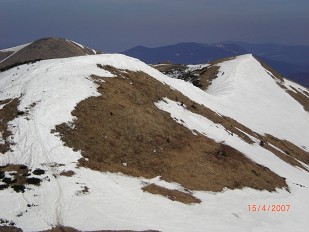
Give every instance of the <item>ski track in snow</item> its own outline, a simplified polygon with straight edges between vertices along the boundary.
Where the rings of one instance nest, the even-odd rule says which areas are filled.
[[[22,194],[9,189],[0,191],[0,218],[11,220],[26,231],[34,231],[48,229],[54,225],[60,224],[84,230],[114,229],[139,230],[154,229],[165,231],[305,231],[309,224],[307,219],[309,206],[303,202],[309,195],[309,179],[308,172],[291,166],[257,144],[248,144],[236,135],[230,136],[221,125],[215,124],[206,118],[188,111],[176,102],[168,99],[155,103],[158,108],[167,112],[185,127],[202,133],[218,142],[223,142],[242,152],[252,160],[267,167],[287,179],[291,193],[280,189],[273,193],[246,188],[239,190],[225,190],[219,193],[207,192],[194,192],[194,196],[202,200],[202,204],[188,205],[171,201],[161,196],[145,193],[140,189],[147,183],[152,183],[172,189],[184,190],[179,184],[162,181],[159,177],[150,180],[143,178],[135,178],[113,173],[102,173],[83,168],[76,168],[76,162],[82,155],[63,145],[59,137],[50,132],[56,125],[74,120],[71,113],[77,103],[91,96],[98,96],[95,83],[88,78],[91,74],[107,77],[114,77],[110,72],[97,68],[96,64],[111,65],[117,68],[144,72],[180,91],[189,98],[214,110],[219,114],[231,117],[258,133],[268,133],[280,138],[289,140],[297,145],[309,148],[309,128],[308,113],[304,111],[301,105],[283,91],[251,55],[244,55],[220,65],[220,76],[214,80],[207,92],[203,91],[184,81],[169,78],[138,60],[121,55],[99,55],[42,61],[13,68],[0,74],[0,100],[22,97],[18,110],[24,111],[33,103],[37,103],[29,110],[28,119],[20,116],[9,123],[13,133],[12,144],[13,151],[0,155],[0,165],[13,164],[26,164],[33,168],[47,169],[46,175],[51,181],[43,181],[40,187],[34,187]],[[291,204],[291,210],[285,213],[271,212],[248,212],[248,204]],[[69,178],[58,175],[62,170],[73,170],[76,174]],[[86,185],[90,191],[83,194],[81,190]],[[39,205],[28,209],[26,204],[33,204]],[[293,82],[285,84],[298,88]],[[24,212],[23,216],[16,217],[19,212]],[[55,163],[66,166],[50,166]],[[271,98],[275,103],[266,100]]]

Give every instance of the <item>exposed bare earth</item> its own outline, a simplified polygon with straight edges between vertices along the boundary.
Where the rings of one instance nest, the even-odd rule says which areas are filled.
[[[53,228],[49,230],[40,231],[43,232],[80,232],[82,231],[69,227],[58,226]],[[158,232],[160,231],[154,230],[137,231],[127,230],[98,230],[94,231],[85,231],[88,232]],[[14,226],[1,226],[0,224],[0,231],[3,232],[22,232],[22,229],[18,228]]]
[[[187,67],[186,65],[179,64],[165,63],[161,63],[163,64],[150,65],[154,68],[163,73],[166,73],[176,71],[174,70],[181,71],[185,71]]]
[[[2,136],[2,141],[5,143],[0,143],[0,155],[5,153],[5,152],[9,151],[10,147],[9,137],[12,135],[11,130],[10,132],[8,123],[18,116],[18,112],[17,108],[19,103],[19,99],[8,99],[6,100],[0,101],[0,105],[4,105],[4,106],[0,111],[0,140]]]
[[[198,203],[202,202],[200,200],[192,196],[190,192],[187,193],[176,190],[171,190],[154,184],[150,184],[142,188],[144,192],[145,191],[153,194],[157,194],[162,195],[168,198],[173,201],[178,201],[187,204]]]
[[[54,228],[49,230],[41,231],[42,232],[79,232],[81,231],[70,227],[66,227],[58,226]],[[94,231],[85,231],[88,232],[138,232],[138,231],[126,230],[98,230]],[[144,231],[139,231],[140,232],[160,232],[156,230],[146,230]]]
[[[198,77],[198,87],[202,89],[203,90],[207,90],[210,85],[211,85],[212,81],[218,77],[219,70],[219,66],[217,64],[230,60],[235,59],[235,57],[227,57],[229,58],[224,58],[216,60],[213,61],[209,63],[209,66],[205,67],[206,68],[196,70],[194,71],[194,75]]]
[[[199,84],[201,89],[206,90],[210,85],[213,80],[216,79],[219,71],[219,67],[215,65],[211,65],[213,66],[210,66],[201,70],[200,69],[199,78]]]
[[[153,67],[164,74],[169,76],[172,77],[176,77],[177,79],[181,79],[185,81],[189,82],[198,87],[201,87],[200,83],[200,79],[198,75],[194,72],[196,71],[188,71],[186,65],[177,64],[165,63],[167,64],[162,64],[154,65]]]
[[[0,50],[0,62],[9,56],[13,54],[14,53],[10,51],[6,52],[1,52]]]
[[[3,232],[22,232],[22,229],[12,226],[1,226],[0,224],[0,231]]]
[[[65,176],[70,177],[74,175],[75,173],[71,170],[67,171],[64,171],[60,173],[61,176]]]
[[[84,157],[90,160],[80,159],[80,165],[93,169],[102,171],[119,172],[132,176],[152,178],[158,176],[167,181],[180,183],[184,187],[191,190],[201,190],[220,191],[226,187],[231,189],[248,187],[273,191],[277,188],[287,187],[284,179],[268,169],[255,163],[233,148],[224,144],[218,144],[212,140],[200,134],[194,136],[191,131],[174,121],[169,114],[158,109],[153,103],[166,97],[187,106],[188,110],[204,115],[211,120],[219,122],[231,131],[241,135],[250,142],[249,137],[235,128],[232,120],[222,117],[208,109],[191,101],[183,95],[142,72],[131,72],[126,70],[127,75],[111,67],[103,67],[119,76],[115,78],[101,78],[106,82],[98,82],[98,91],[103,95],[98,97],[91,97],[79,103],[72,113],[77,119],[74,123],[74,129],[65,124],[61,124],[56,128],[66,145],[76,150],[81,150]]]
[[[188,70],[188,66],[179,64],[173,64],[169,63],[156,65],[152,66],[164,74],[168,75],[169,76],[174,76],[178,79],[181,79],[190,82],[194,85],[202,89],[203,90],[207,90],[213,80],[217,78],[219,70],[219,66],[216,65],[223,62],[234,59],[236,57],[228,57],[230,58],[225,58],[216,60],[209,63],[209,66],[203,68],[192,70]]]
[[[302,166],[298,161],[298,160],[308,165],[309,163],[309,153],[298,147],[294,144],[286,140],[281,140],[271,135],[266,134],[263,138],[263,141],[266,141],[267,145],[267,147],[265,147],[271,151],[274,151],[273,148],[268,146],[270,144],[280,149],[281,151],[276,150],[274,153],[276,154],[282,159],[287,162],[291,164],[302,168],[305,170],[308,170]]]
[[[8,188],[12,188],[15,192],[22,193],[24,192],[27,186],[32,185],[40,185],[40,184],[42,180],[41,175],[45,174],[45,171],[41,169],[37,169],[33,170],[29,169],[27,166],[23,165],[11,165],[9,164],[4,166],[0,166],[0,191]]]

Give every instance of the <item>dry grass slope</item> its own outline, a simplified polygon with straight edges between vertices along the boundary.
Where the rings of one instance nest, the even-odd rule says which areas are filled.
[[[22,232],[23,230],[19,228],[12,226],[1,226],[0,224],[0,231],[3,232]]]
[[[190,192],[186,193],[176,190],[171,190],[154,184],[150,184],[142,188],[144,192],[145,191],[153,194],[157,194],[162,195],[168,198],[173,201],[176,201],[181,202],[187,204],[200,203],[201,201],[190,194]]]
[[[224,144],[218,144],[212,140],[200,134],[194,135],[191,131],[174,121],[169,114],[158,109],[153,103],[166,97],[187,106],[188,110],[199,113],[214,121],[222,124],[236,133],[241,134],[235,127],[232,120],[222,117],[208,109],[193,102],[183,95],[142,72],[131,72],[126,70],[127,75],[111,67],[103,67],[119,76],[115,78],[92,77],[102,79],[106,82],[98,82],[98,91],[103,95],[98,97],[91,97],[79,103],[72,113],[77,119],[74,123],[74,130],[65,124],[58,125],[56,128],[66,145],[76,150],[81,150],[84,157],[90,160],[80,159],[80,165],[96,170],[115,172],[120,172],[132,176],[152,178],[160,175],[166,181],[179,183],[186,188],[192,190],[199,190],[220,191],[226,187],[231,189],[249,187],[273,191],[277,188],[287,187],[284,178],[280,177],[268,169],[253,162],[238,151]],[[244,139],[251,141],[247,136],[243,134]]]
[[[56,227],[55,227],[49,230],[41,231],[42,232],[80,232],[80,230],[75,229],[71,227],[58,226]],[[87,232],[138,232],[138,231],[126,230],[98,230],[94,231],[84,231]],[[139,231],[140,232],[160,232],[156,230],[147,230],[145,231]]]
[[[19,99],[9,99],[5,100],[0,100],[0,105],[4,105],[4,106],[0,111],[0,134],[4,143],[0,143],[0,155],[10,150],[10,145],[9,138],[12,134],[10,130],[9,131],[9,127],[8,123],[17,117],[18,117],[18,112],[17,108],[19,103]]]

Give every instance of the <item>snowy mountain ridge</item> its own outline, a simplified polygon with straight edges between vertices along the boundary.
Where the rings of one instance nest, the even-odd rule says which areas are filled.
[[[309,177],[309,115],[303,102],[295,99],[287,91],[292,91],[303,99],[309,99],[308,89],[291,82],[278,80],[251,55],[244,55],[217,64],[218,73],[206,90],[199,88],[189,82],[169,77],[136,59],[116,54],[104,54],[47,60],[17,66],[0,73],[0,104],[1,134],[0,175],[0,218],[5,226],[13,225],[27,231],[42,231],[57,226],[66,226],[85,231],[106,229],[119,230],[199,231],[234,231],[244,230],[259,231],[269,229],[275,231],[304,229],[308,226],[306,213],[309,207],[303,202],[308,195]],[[248,212],[248,204],[258,204],[263,205],[282,204],[291,206],[291,212]],[[171,134],[164,141],[153,132],[160,132],[160,122],[171,127],[164,128]],[[182,161],[178,154],[191,154],[190,149],[201,155]],[[229,174],[240,175],[234,165],[251,178],[224,175],[224,170]],[[138,162],[128,158],[131,154],[138,154]],[[185,145],[177,150],[178,140]],[[106,143],[113,152],[104,151]],[[149,158],[151,166],[143,167]],[[101,128],[105,128],[90,134],[96,127]],[[153,172],[147,173],[148,167],[154,167]],[[187,205],[182,198],[193,201]],[[134,96],[140,93],[144,99]],[[205,65],[200,69],[206,69],[211,66]],[[152,114],[158,120],[153,122]],[[145,119],[147,124],[140,124]],[[117,147],[124,148],[118,152]],[[221,166],[226,167],[219,172]]]

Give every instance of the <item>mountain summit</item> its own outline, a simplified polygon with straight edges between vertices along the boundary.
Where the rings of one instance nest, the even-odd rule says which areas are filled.
[[[0,69],[3,69],[25,63],[40,60],[71,57],[87,55],[91,55],[101,53],[95,50],[79,44],[73,41],[60,38],[43,38],[33,42],[8,49],[0,50]]]
[[[155,231],[260,231],[264,229],[275,231],[305,230],[308,226],[307,213],[309,204],[303,204],[309,193],[309,93],[307,89],[281,77],[250,54],[228,58],[202,65],[180,65],[162,64],[152,67],[134,58],[118,54],[96,54],[74,57],[43,60],[15,66],[0,73],[0,224],[7,230],[20,228],[25,231],[49,231],[54,227],[65,231],[69,227],[84,231],[108,230]]]

